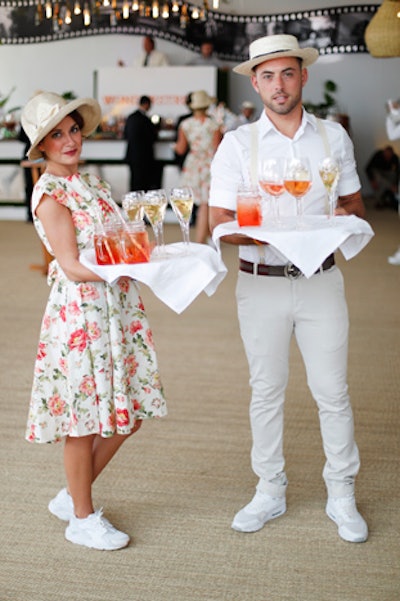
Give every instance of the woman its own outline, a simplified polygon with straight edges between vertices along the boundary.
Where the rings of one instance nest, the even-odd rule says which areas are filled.
[[[208,214],[208,199],[210,183],[210,168],[212,159],[222,138],[222,134],[216,121],[207,114],[207,110],[213,101],[204,90],[192,92],[189,106],[193,114],[184,120],[179,127],[177,141],[175,147],[176,154],[183,155],[188,152],[184,161],[181,182],[181,186],[191,186],[194,191],[195,201],[198,206],[196,217],[196,243],[206,243],[209,237]]]
[[[129,541],[128,535],[115,529],[92,504],[92,484],[127,438],[139,429],[143,419],[165,416],[166,406],[160,381],[151,332],[135,282],[127,278],[120,278],[115,286],[111,286],[79,262],[79,252],[92,247],[95,225],[115,214],[116,206],[111,197],[108,184],[93,175],[78,173],[83,137],[95,130],[101,118],[100,106],[94,99],[79,99],[68,102],[55,93],[41,92],[29,101],[22,113],[22,124],[31,142],[28,157],[33,160],[43,157],[47,167],[34,189],[32,197],[32,213],[37,232],[48,250],[55,258],[49,270],[50,293],[41,328],[26,438],[31,442],[46,443],[64,440],[64,460],[67,485],[49,504],[49,510],[60,519],[69,522],[65,534],[68,541],[92,548],[110,550],[125,547]]]

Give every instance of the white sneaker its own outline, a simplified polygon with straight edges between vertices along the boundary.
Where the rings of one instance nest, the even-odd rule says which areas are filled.
[[[267,522],[280,516],[286,512],[286,502],[285,497],[277,498],[272,497],[264,493],[257,491],[251,502],[239,511],[234,518],[231,527],[235,530],[242,532],[254,532],[260,530]]]
[[[74,508],[72,498],[65,487],[48,503],[48,508],[51,513],[61,520],[65,521],[69,521],[74,515]]]
[[[388,257],[388,260],[389,264],[396,265],[400,265],[400,247],[393,255]]]
[[[130,538],[127,534],[117,530],[102,514],[102,510],[99,510],[85,518],[80,519],[75,516],[71,518],[70,522],[65,531],[65,538],[69,541],[76,544],[100,550],[116,550],[127,546],[129,542]]]
[[[337,524],[339,536],[345,541],[357,543],[366,541],[368,537],[368,528],[365,521],[358,511],[356,505],[354,495],[336,498],[334,497],[329,497],[326,507],[326,512],[329,518],[333,520]]]

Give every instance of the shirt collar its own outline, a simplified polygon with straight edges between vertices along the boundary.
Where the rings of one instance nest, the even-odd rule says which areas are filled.
[[[317,131],[317,123],[315,115],[308,113],[303,107],[302,120],[299,128],[296,133],[296,137],[302,134],[308,125]],[[269,134],[272,131],[277,131],[263,109],[260,117],[258,121],[260,134],[262,137]]]

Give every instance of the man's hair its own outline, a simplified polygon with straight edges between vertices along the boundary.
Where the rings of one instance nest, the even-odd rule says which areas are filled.
[[[146,104],[150,104],[151,106],[151,100],[149,96],[145,95],[144,95],[140,97],[139,104],[141,105]]]

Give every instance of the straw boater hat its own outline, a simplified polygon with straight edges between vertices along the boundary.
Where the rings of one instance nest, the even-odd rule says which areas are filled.
[[[258,65],[266,61],[282,57],[297,57],[302,59],[304,68],[312,64],[317,60],[319,53],[317,49],[309,47],[304,48],[300,48],[296,37],[291,35],[281,34],[283,35],[273,35],[260,38],[251,43],[249,47],[249,59],[233,68],[233,71],[239,74],[249,76],[254,73],[253,69]]]
[[[27,156],[31,160],[35,160],[43,157],[42,152],[36,147],[50,131],[51,132],[66,116],[76,110],[80,114],[84,122],[84,124],[81,130],[83,136],[87,136],[95,130],[101,119],[101,110],[100,106],[96,100],[89,98],[77,99],[70,101],[55,93],[43,92],[38,92],[26,105],[23,110],[21,117],[21,123],[31,143]]]
[[[212,104],[213,100],[204,90],[199,90],[201,91],[196,91],[191,93],[191,100],[189,106],[192,110],[209,108],[208,107]]]

